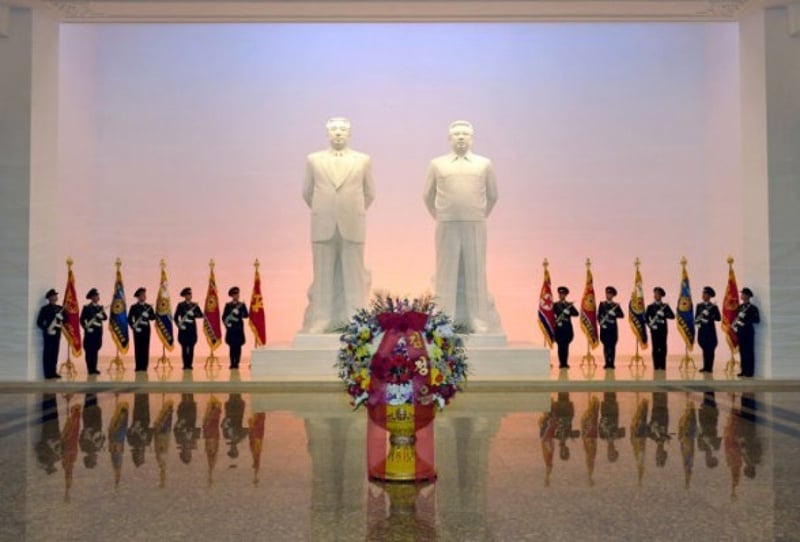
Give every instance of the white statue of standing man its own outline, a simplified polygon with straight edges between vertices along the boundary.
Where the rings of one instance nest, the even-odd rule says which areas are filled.
[[[490,159],[472,153],[473,126],[467,121],[456,121],[449,126],[449,136],[452,152],[431,161],[424,191],[424,200],[429,211],[436,220],[436,262],[435,291],[439,308],[474,334],[502,333],[502,327],[488,290],[486,272],[486,221],[498,198],[495,177]]]
[[[309,304],[306,310],[302,332],[308,333],[324,333],[333,331],[345,325],[356,311],[367,304],[371,281],[370,274],[364,264],[365,221],[366,211],[374,199],[375,191],[369,155],[349,149],[350,121],[337,116],[328,120],[326,126],[331,148],[309,154],[303,190],[303,198],[311,210],[311,233],[314,278],[308,292]]]

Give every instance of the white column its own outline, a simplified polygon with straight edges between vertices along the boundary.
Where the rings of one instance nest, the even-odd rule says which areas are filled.
[[[797,271],[800,267],[800,157],[800,41],[797,30],[797,7],[772,8],[746,15],[740,23],[743,166],[744,260],[738,271],[740,286],[751,286],[756,296],[754,301],[761,308],[762,322],[756,331],[757,345],[756,371],[759,375],[776,378],[800,375],[800,367],[795,358],[800,348],[800,287],[797,280]]]
[[[41,376],[40,341],[35,325],[35,317],[47,288],[54,287],[61,291],[64,284],[56,284],[56,278],[65,275],[55,264],[57,124],[58,80],[58,23],[48,11],[12,7],[3,12],[0,33],[0,130],[0,266],[3,271],[0,282],[0,379],[22,380]]]

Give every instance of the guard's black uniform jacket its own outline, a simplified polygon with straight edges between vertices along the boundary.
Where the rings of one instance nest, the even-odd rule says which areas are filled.
[[[97,374],[98,353],[102,345],[102,330],[103,326],[102,322],[107,320],[108,317],[102,305],[90,303],[83,306],[79,319],[84,332],[83,344],[88,374]]]
[[[600,340],[604,347],[605,368],[614,368],[615,360],[615,347],[618,341],[618,330],[617,319],[625,317],[619,304],[613,301],[602,301],[598,307],[598,321],[600,328]]]
[[[241,347],[245,342],[244,324],[242,319],[250,317],[245,303],[231,301],[226,304],[223,311],[222,320],[225,326],[226,330],[225,342],[229,345],[230,355],[230,368],[234,369],[239,367],[241,356]]]
[[[569,345],[574,337],[574,333],[571,318],[579,315],[578,311],[571,302],[564,302],[558,301],[553,304],[554,314],[556,318],[555,336],[558,347],[559,366],[563,368],[568,367],[569,349]]]
[[[645,313],[647,322],[651,332],[652,357],[655,370],[666,370],[667,342],[668,329],[666,320],[675,318],[674,313],[668,304],[661,302],[655,302],[648,305]]]
[[[715,357],[715,349],[718,343],[715,322],[720,321],[721,317],[719,309],[714,303],[708,302],[701,302],[696,306],[695,319],[695,323],[697,327],[697,341],[703,352],[703,371],[712,371]]]
[[[736,333],[739,343],[739,347],[741,362],[741,376],[752,377],[754,374],[755,356],[754,349],[754,324],[760,323],[760,314],[758,309],[755,305],[748,303],[740,304],[737,310],[737,317],[732,326]]]
[[[174,320],[178,328],[178,341],[181,345],[183,365],[183,369],[192,369],[194,353],[194,347],[198,339],[196,319],[203,318],[203,314],[197,303],[182,301],[177,306],[174,316]]]
[[[57,368],[59,349],[63,323],[64,319],[63,306],[56,304],[48,304],[41,307],[37,319],[37,326],[42,330],[43,336],[43,367],[44,377],[48,379],[57,377]]]
[[[145,302],[138,302],[131,305],[128,315],[128,322],[133,332],[135,360],[135,371],[146,371],[149,363],[149,350],[151,329],[150,322],[156,319],[156,314],[154,308],[149,304]]]

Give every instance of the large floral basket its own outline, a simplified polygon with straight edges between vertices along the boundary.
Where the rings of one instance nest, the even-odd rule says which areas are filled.
[[[436,409],[442,409],[450,402],[467,378],[467,365],[463,341],[456,333],[449,317],[436,310],[430,298],[403,300],[381,295],[375,298],[370,309],[360,310],[344,330],[337,366],[355,408],[366,404],[368,411],[367,459],[369,478],[391,481],[417,481],[435,478],[433,435],[433,421]]]

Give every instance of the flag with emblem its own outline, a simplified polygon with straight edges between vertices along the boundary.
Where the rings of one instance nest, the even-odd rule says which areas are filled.
[[[118,350],[122,353],[126,353],[129,345],[129,330],[127,316],[127,306],[121,270],[121,262],[119,258],[115,262],[116,270],[116,274],[110,311],[109,324],[109,330],[112,338]]]
[[[729,270],[729,274],[723,302],[721,328],[726,338],[728,345],[734,353],[738,348],[738,338],[735,332],[732,328],[732,324],[736,320],[738,313],[738,307],[740,303],[737,281],[733,268],[733,258],[728,258]]]
[[[682,267],[681,278],[676,314],[676,324],[688,350],[692,350],[695,338],[694,309],[691,293],[690,284],[688,274],[686,267],[686,259],[682,258],[681,263]]]
[[[214,267],[215,265],[212,259],[209,264],[210,268],[209,282],[204,307],[204,317],[203,326],[206,338],[210,348],[211,352],[215,351],[222,343],[221,318],[218,292],[215,277]]]
[[[62,329],[63,336],[65,337],[70,348],[72,355],[80,356],[82,352],[80,317],[80,311],[77,299],[74,273],[72,269],[73,261],[71,258],[67,260],[68,272],[67,284],[65,290],[63,305],[63,309],[64,319]]]
[[[544,277],[542,286],[540,292],[539,300],[538,317],[539,325],[547,345],[551,348],[555,340],[555,316],[553,306],[553,300],[551,282],[547,260],[543,262],[544,270]]]
[[[259,270],[260,263],[257,259],[254,264],[255,268],[254,282],[249,309],[249,325],[255,337],[255,346],[258,347],[266,344],[266,332],[265,309],[261,289],[261,282]]]
[[[583,295],[581,302],[580,315],[581,328],[591,348],[597,347],[599,342],[596,301],[591,268],[591,262],[587,258],[586,265],[586,280]]]
[[[648,344],[643,287],[641,272],[639,268],[640,264],[638,257],[635,261],[635,273],[634,286],[628,308],[628,316],[630,325],[638,344],[642,349],[646,349]]]
[[[158,294],[156,301],[156,312],[155,327],[159,338],[166,349],[172,351],[174,347],[174,335],[171,304],[165,261],[162,259],[160,263],[161,268]]]

